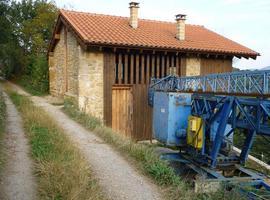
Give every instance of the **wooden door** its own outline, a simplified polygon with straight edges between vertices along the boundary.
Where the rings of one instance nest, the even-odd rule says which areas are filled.
[[[133,122],[132,118],[133,114],[133,104],[132,87],[128,86],[116,86],[112,88],[112,129],[118,131],[119,133],[124,135],[128,137],[132,137],[131,134],[132,134],[133,126]]]

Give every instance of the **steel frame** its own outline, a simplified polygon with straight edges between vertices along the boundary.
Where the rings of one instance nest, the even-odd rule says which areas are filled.
[[[246,161],[256,135],[270,136],[270,100],[266,99],[270,97],[270,70],[265,71],[254,71],[238,72],[219,74],[212,74],[204,76],[183,77],[169,76],[159,79],[151,79],[148,95],[148,104],[153,107],[153,98],[155,91],[174,92],[192,93],[192,115],[198,116],[203,118],[205,131],[203,148],[199,151],[191,147],[186,147],[185,150],[189,156],[187,159],[181,152],[179,159],[180,162],[184,163],[198,173],[203,175],[207,174],[219,180],[229,180],[216,173],[216,168],[220,169],[229,166],[237,166],[240,171],[250,175],[251,180],[248,184],[257,188],[265,188],[269,196],[270,186],[264,182],[262,177],[257,176],[257,174],[238,165],[236,163],[245,164]],[[224,144],[230,143],[228,136],[234,132],[237,127],[246,131],[244,144],[241,151],[240,156],[222,154],[226,151]],[[217,124],[214,140],[211,142],[211,125]],[[228,132],[225,131],[227,125],[231,125],[231,130]],[[249,197],[256,197],[255,193],[248,193]],[[175,159],[174,156],[167,156],[169,160]],[[239,179],[234,177],[232,181]]]
[[[211,149],[208,149],[209,155],[211,162],[211,167],[215,167],[217,164],[217,158],[221,150],[221,144],[227,142],[225,138],[237,128],[248,130],[248,131],[244,145],[240,155],[240,161],[243,165],[246,160],[252,145],[254,139],[256,135],[261,135],[270,136],[270,101],[257,98],[247,98],[232,96],[220,96],[201,94],[192,94],[192,115],[199,116],[203,118],[205,123],[205,134],[210,133],[211,126],[214,122],[218,122],[218,127],[215,138],[212,145],[211,144]],[[225,135],[225,129],[227,124],[230,124],[232,128],[228,135]],[[206,140],[210,136],[206,134]]]

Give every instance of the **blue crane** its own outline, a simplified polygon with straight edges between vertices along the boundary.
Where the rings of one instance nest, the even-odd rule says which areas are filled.
[[[267,191],[270,191],[270,186],[264,181],[266,177],[265,175],[249,170],[244,167],[256,135],[261,135],[265,137],[270,136],[270,71],[244,71],[242,72],[237,72],[218,74],[212,74],[203,76],[179,77],[171,75],[160,79],[152,78],[148,94],[148,101],[150,106],[153,106],[153,129],[154,135],[157,140],[170,146],[176,146],[180,149],[180,153],[163,155],[164,159],[174,160],[184,163],[190,168],[198,174],[207,179],[251,185],[257,188],[263,188]],[[242,146],[240,156],[233,151],[233,135],[236,129],[241,129],[245,137],[244,145]],[[249,193],[249,197],[256,197],[256,193]]]

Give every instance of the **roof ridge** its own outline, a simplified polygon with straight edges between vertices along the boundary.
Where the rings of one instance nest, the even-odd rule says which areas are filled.
[[[88,12],[84,11],[68,10],[64,9],[60,9],[61,14],[63,12],[61,11],[67,12],[71,12],[81,14],[93,15],[97,16],[101,16],[114,17],[124,19],[128,19],[128,17],[121,16],[115,15],[106,14],[100,13]],[[139,18],[139,22],[140,20],[144,21],[160,23],[174,24],[176,22],[161,20],[155,20],[151,19]],[[204,27],[203,25],[191,24],[185,24],[189,26]]]

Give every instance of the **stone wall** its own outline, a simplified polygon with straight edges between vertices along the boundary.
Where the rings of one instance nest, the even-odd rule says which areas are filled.
[[[87,52],[81,49],[80,50],[79,56],[80,60],[78,83],[78,91],[79,97],[78,102],[79,108],[83,111],[92,115],[102,120],[104,119],[104,89],[103,76],[104,60],[104,56],[102,52],[88,51]]]
[[[201,59],[199,58],[186,58],[186,76],[195,76],[200,75],[201,61]]]
[[[66,55],[65,51],[64,34],[64,30],[62,29],[60,33],[60,39],[55,47],[53,54],[49,56],[49,71],[50,93],[55,96],[63,96],[65,92],[65,80],[64,76],[65,70],[64,71]]]
[[[67,91],[65,94],[65,95],[73,97],[77,97],[78,95],[78,73],[80,62],[79,58],[79,54],[80,48],[78,43],[72,32],[68,31],[67,34]]]
[[[103,120],[103,101],[104,96],[103,93],[103,53],[92,50],[86,51],[81,48],[77,41],[72,32],[67,31],[63,28],[60,32],[60,39],[54,49],[53,55],[49,56],[50,89],[50,93],[54,96],[63,97],[65,96],[72,97],[74,101],[78,104],[80,109],[98,118]]]
[[[72,96],[74,97],[78,95],[78,77],[79,55],[79,46],[76,39],[71,32],[67,31],[66,34],[64,27],[60,32],[60,39],[54,49],[53,55],[49,56],[49,66],[50,88],[50,93],[55,96],[63,97],[65,95]]]

